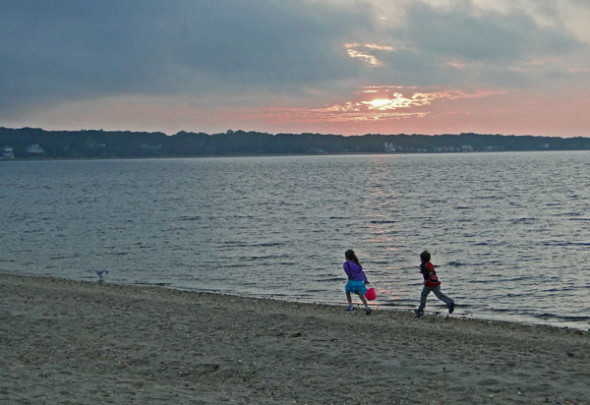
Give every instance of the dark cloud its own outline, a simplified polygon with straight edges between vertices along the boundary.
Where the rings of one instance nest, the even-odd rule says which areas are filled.
[[[339,79],[354,73],[361,66],[347,58],[342,43],[352,28],[369,24],[369,16],[340,9],[329,9],[316,3],[280,2],[268,0],[233,1],[227,0],[177,1],[167,2],[148,0],[124,1],[39,1],[32,2],[10,1],[0,3],[0,36],[9,40],[0,43],[0,94],[0,107],[3,111],[28,105],[117,94],[173,94],[179,92],[220,92],[221,86],[235,89],[264,88],[276,91],[297,91],[303,87]]]
[[[408,19],[402,35],[423,51],[447,57],[455,57],[470,61],[509,62],[529,57],[551,54],[562,54],[572,50],[577,45],[576,41],[561,32],[540,26],[529,16],[521,13],[508,15],[489,13],[479,15],[471,12],[470,8],[441,11],[423,5],[408,8]]]
[[[577,49],[581,45],[561,31],[539,26],[531,16],[521,13],[504,14],[476,13],[461,1],[455,9],[436,9],[423,2],[407,2],[405,10],[398,10],[406,17],[400,25],[385,27],[377,22],[375,11],[366,0],[338,7],[332,2],[297,0],[282,1],[270,0],[111,0],[91,1],[69,0],[3,0],[0,7],[0,118],[26,114],[31,108],[116,95],[162,96],[189,95],[194,100],[212,98],[243,101],[250,95],[305,95],[307,90],[348,93],[365,85],[432,86],[482,84],[505,86],[518,85],[536,76],[505,67],[530,58],[560,56]],[[374,55],[383,65],[371,67],[366,59],[348,57],[346,43],[359,43],[358,50]],[[459,71],[447,63],[455,59],[464,62],[467,66]],[[368,47],[367,43],[392,46],[394,50]]]
[[[394,28],[390,34],[395,40],[404,44],[408,50],[391,55],[388,62],[401,81],[407,84],[438,85],[465,85],[474,84],[496,86],[526,86],[528,81],[537,80],[535,74],[527,73],[512,68],[517,64],[539,58],[557,58],[572,52],[585,46],[562,30],[552,29],[538,25],[531,16],[522,13],[500,14],[491,12],[485,13],[477,13],[468,6],[451,9],[436,9],[423,3],[415,3],[406,10],[405,19],[402,25]],[[448,64],[453,61],[464,63],[464,69],[458,70]]]

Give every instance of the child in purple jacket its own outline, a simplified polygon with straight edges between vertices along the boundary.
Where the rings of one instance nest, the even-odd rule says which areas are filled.
[[[345,253],[346,262],[343,265],[344,270],[348,278],[348,282],[345,286],[346,297],[349,305],[345,311],[351,311],[355,309],[352,303],[351,293],[355,293],[359,296],[365,307],[365,314],[370,315],[372,311],[368,304],[367,300],[365,296],[367,290],[365,285],[369,283],[361,265],[354,251],[348,249]]]

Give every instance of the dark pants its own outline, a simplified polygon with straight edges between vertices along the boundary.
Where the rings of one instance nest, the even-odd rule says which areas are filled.
[[[451,305],[454,301],[442,293],[440,286],[430,287],[424,286],[421,295],[420,305],[418,309],[419,311],[423,311],[426,305],[427,296],[433,291],[436,297],[447,304],[447,306]]]

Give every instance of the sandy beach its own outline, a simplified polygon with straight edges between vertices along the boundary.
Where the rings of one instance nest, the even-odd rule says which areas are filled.
[[[346,313],[343,307],[294,303],[137,286],[133,287],[94,282],[80,282],[0,273],[0,404],[215,404],[219,403],[264,404],[590,404],[590,332],[499,322],[468,320],[453,316],[429,315],[419,319],[409,312],[390,310],[377,310],[367,317],[361,309]]]

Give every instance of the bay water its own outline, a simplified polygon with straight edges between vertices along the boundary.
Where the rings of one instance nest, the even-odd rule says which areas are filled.
[[[108,269],[105,282],[145,285],[301,302],[324,303],[345,306],[344,250],[354,249],[378,295],[374,308],[410,311],[419,303],[422,279],[418,269],[420,251],[430,250],[445,293],[456,301],[455,316],[553,325],[586,330],[590,328],[590,152],[510,152],[492,153],[244,157],[168,159],[28,161],[0,161],[0,271],[98,282],[97,270]],[[446,314],[445,306],[431,294],[425,312]]]

